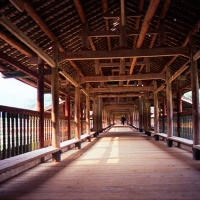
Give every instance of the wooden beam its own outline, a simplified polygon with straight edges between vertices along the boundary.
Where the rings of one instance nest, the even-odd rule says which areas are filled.
[[[189,48],[187,47],[165,47],[167,48],[163,48],[143,49],[125,49],[106,51],[91,51],[71,52],[64,52],[60,54],[60,61],[67,60],[84,60],[103,59],[119,58],[144,57],[154,57],[171,56],[178,55],[189,56]]]
[[[188,66],[189,61],[184,65],[180,68],[180,69],[175,72],[175,74],[174,74],[169,78],[169,82],[171,82],[177,78],[179,76],[180,76],[181,73],[185,71],[185,70],[189,68],[189,64]]]
[[[25,44],[31,49],[40,57],[48,64],[52,67],[55,67],[55,62],[51,59],[49,55],[47,54],[41,49],[28,37],[17,27],[9,20],[4,16],[1,16],[0,21],[1,24],[14,35],[21,41]]]
[[[23,72],[17,71],[3,71],[5,72],[1,72],[2,76],[2,78],[29,78],[31,77]]]
[[[0,51],[0,58],[11,65],[15,67],[19,70],[23,72],[29,76],[33,77],[34,78],[38,79],[38,74],[35,72],[31,70],[21,63],[11,57],[4,53]]]
[[[22,1],[20,0],[9,0],[10,2],[11,3],[16,7],[19,12],[24,12],[24,5]]]
[[[165,74],[163,73],[152,73],[150,74],[142,74],[126,75],[110,76],[95,76],[81,77],[81,84],[85,83],[86,82],[102,82],[119,81],[136,80],[154,80],[158,79],[165,80]]]
[[[200,57],[200,49],[193,57],[193,61],[197,61]]]
[[[34,55],[34,53],[29,49],[24,46],[20,43],[15,40],[14,39],[4,32],[0,30],[0,38],[2,39],[13,47],[19,51],[23,54],[27,56],[29,58],[33,57]]]
[[[120,14],[119,13],[113,14],[115,13],[105,13],[103,16],[104,19],[119,19],[120,18]],[[126,14],[127,19],[128,18],[132,18],[141,17],[145,14],[141,12],[136,12],[138,13],[130,14],[131,13]]]
[[[142,93],[127,93],[125,94],[104,94],[96,95],[99,97],[106,98],[110,98],[123,97],[121,98],[125,97],[123,98],[128,97],[134,97],[143,96],[146,94]],[[112,101],[111,104],[113,103]],[[126,101],[125,103],[127,103]]]
[[[92,88],[90,89],[90,93],[102,92],[103,93],[110,93],[125,92],[137,92],[148,91],[152,91],[154,90],[152,86],[140,86],[136,87],[138,86],[133,87],[131,86],[127,87],[121,86],[117,86],[119,87],[113,87],[97,88]]]
[[[76,87],[78,87],[79,84],[73,79],[70,75],[63,71],[58,72],[67,79],[70,83]]]
[[[155,93],[157,93],[164,89],[165,87],[164,83],[163,85],[162,85],[158,88],[156,87]]]
[[[100,37],[120,37],[120,30],[110,31],[112,30],[107,30],[105,31],[91,31],[88,33],[88,37],[97,37],[95,38]],[[140,30],[127,30],[127,36],[139,35],[140,34]],[[159,31],[155,29],[149,29],[146,34],[151,35],[158,34]]]
[[[100,63],[100,67],[119,67],[120,66],[120,62],[115,62],[111,63],[105,62],[104,63]],[[138,61],[137,60],[136,65],[142,65],[146,63],[139,61]],[[131,62],[125,62],[126,67],[127,66],[130,66],[131,64]]]
[[[159,4],[160,0],[151,0],[149,6],[144,20],[141,28],[140,34],[137,41],[136,48],[141,48],[143,41],[145,37],[150,23],[152,18],[153,18],[154,15]],[[137,58],[138,57],[135,57],[132,62],[130,70],[130,74],[132,74]]]

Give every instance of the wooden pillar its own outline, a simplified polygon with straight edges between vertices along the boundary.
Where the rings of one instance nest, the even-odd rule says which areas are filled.
[[[82,100],[82,93],[80,93],[80,133],[81,135],[84,134],[83,131],[83,116],[84,118],[83,114],[84,106]]]
[[[181,96],[180,85],[180,81],[178,81],[177,84],[177,89],[176,87],[177,93],[177,106],[176,104],[177,108],[177,136],[180,137],[180,114],[182,111],[182,101]]]
[[[190,60],[191,64],[190,68],[191,76],[192,97],[192,117],[193,135],[193,144],[195,145],[199,145],[200,143],[200,119],[199,100],[199,85],[197,61],[194,61],[193,56],[194,56],[196,52],[194,36],[191,36],[189,41],[190,45]],[[196,160],[200,160],[200,150],[194,148],[193,153],[193,158]]]
[[[158,96],[157,92],[154,92],[154,131],[155,133],[159,133],[159,119],[158,104]],[[154,90],[158,89],[157,88],[157,83],[158,82],[154,81]]]
[[[133,125],[133,109],[131,109],[130,112],[130,124]]]
[[[143,105],[143,101],[142,97],[139,97],[139,131],[142,132],[143,132],[144,127],[142,126],[144,125],[143,120],[143,108],[144,110]]]
[[[90,103],[89,88],[89,83],[86,83],[86,90],[88,95],[86,95],[86,132],[89,136],[90,134]]]
[[[59,68],[58,59],[58,55],[59,47],[58,43],[55,43],[54,46],[53,51],[54,49],[53,56],[54,54],[55,67],[52,68],[52,83],[51,87],[52,99],[52,110],[51,114],[52,122],[52,147],[56,148],[60,148],[60,143],[59,124],[59,77],[58,66]],[[53,154],[53,162],[60,162],[60,151],[56,152],[58,153]]]
[[[80,101],[80,96],[81,90],[80,92],[80,87],[75,87],[75,101],[74,114],[75,130],[75,139],[79,141],[81,138],[81,121],[80,117],[81,119],[80,108],[81,110]],[[81,142],[77,142],[75,146],[77,148],[75,149],[80,149],[81,147]],[[80,82],[79,79],[79,77],[77,82],[79,83]]]
[[[40,114],[39,115],[39,130],[40,144],[40,148],[43,148],[45,146],[44,143],[45,142],[44,139],[44,62],[39,56],[38,58],[38,73],[37,90],[37,110]]]
[[[93,102],[93,128],[96,132],[98,128],[97,125],[97,106],[96,97]]]
[[[167,137],[172,137],[173,135],[173,110],[172,93],[172,89],[171,82],[169,80],[171,76],[169,65],[166,69],[166,89],[167,105]],[[171,147],[173,142],[173,141],[168,139],[167,142],[168,147]]]
[[[97,116],[97,123],[98,131],[102,130],[102,101],[100,97],[97,97],[97,113],[98,111]]]
[[[67,128],[68,132],[68,140],[72,139],[71,138],[71,111],[70,107],[71,109],[70,102],[70,82],[66,81],[68,82],[66,85],[66,89],[67,95],[65,97],[65,117],[66,115],[68,119],[67,126],[68,130]]]
[[[149,131],[151,130],[150,117],[150,107],[149,96],[145,96],[144,101],[144,126],[145,134],[149,135]]]

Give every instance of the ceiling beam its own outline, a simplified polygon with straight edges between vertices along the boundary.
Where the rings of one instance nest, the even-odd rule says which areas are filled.
[[[167,12],[171,3],[171,0],[165,0],[164,3],[163,7],[162,8],[161,12],[159,16],[159,20],[160,20],[164,20]],[[149,48],[153,48],[155,41],[157,37],[157,35],[153,35],[152,39],[151,37],[151,41],[149,47]],[[158,21],[156,28],[157,29],[159,29],[160,25],[160,23],[159,23],[160,21]],[[139,72],[141,72],[143,68],[145,65],[142,65],[140,68]],[[145,64],[146,62],[146,57],[144,60]]]
[[[28,37],[16,26],[9,20],[4,16],[1,16],[0,19],[0,23],[8,30],[14,35],[21,41],[25,44],[31,49],[41,58],[49,65],[52,67],[55,67],[55,63],[54,60],[52,60],[48,54],[47,54],[41,49]]]
[[[112,63],[104,62],[99,64],[101,68],[102,67],[119,67],[120,66],[120,62],[114,62]],[[138,61],[137,60],[136,65],[143,65],[144,63],[145,62]],[[125,66],[130,66],[131,64],[131,62],[125,62]]]
[[[195,61],[199,59],[200,57],[200,49],[193,57],[194,62]]]
[[[118,13],[104,13],[103,18],[106,19],[119,19],[120,18],[120,14]],[[145,14],[141,12],[136,12],[138,13],[130,14],[131,13],[126,14],[127,19],[128,18],[132,18],[141,17]]]
[[[0,38],[2,39],[13,47],[19,51],[23,54],[27,56],[28,58],[32,58],[34,55],[34,53],[29,49],[25,46],[24,46],[20,43],[15,40],[7,34],[4,32],[0,30]]]
[[[154,90],[153,86],[133,86],[135,87],[131,86],[126,87],[122,86],[116,86],[118,87],[113,87],[97,88],[90,88],[90,93],[113,93],[122,92],[120,93],[125,92],[137,92],[148,91],[152,91]]]
[[[96,95],[99,97],[106,98],[110,98],[123,97],[121,98],[125,97],[123,98],[128,97],[132,97],[145,96],[145,94],[143,93],[127,93],[125,94],[104,94]],[[113,103],[112,101],[111,104]]]
[[[149,25],[156,11],[159,4],[160,0],[151,0],[146,14],[140,31],[140,35],[139,36],[135,47],[137,48],[141,48],[143,41],[146,35],[147,31],[149,27]],[[130,70],[130,74],[132,74],[137,58],[138,57],[134,57],[132,61],[132,62]]]
[[[81,77],[81,84],[85,83],[86,82],[102,82],[119,81],[136,80],[156,80],[158,79],[165,80],[165,74],[163,73],[152,73],[150,74],[142,74],[126,75],[109,76],[89,76]]]
[[[19,71],[3,71],[5,72],[1,72],[2,76],[2,78],[29,78],[31,77],[23,72]]]
[[[82,23],[82,24],[86,24],[87,23],[85,14],[81,4],[80,0],[73,0],[75,6],[79,16]],[[93,38],[88,38],[92,49],[94,51],[96,51],[96,48],[92,39]]]
[[[54,34],[49,28],[46,24],[33,8],[29,2],[28,1],[14,0],[10,0],[10,1],[19,11],[18,7],[24,8],[21,11],[21,12],[25,10],[27,11],[27,12],[38,25],[43,31],[51,40],[53,42],[58,42],[60,51],[63,52],[65,52],[65,50],[62,46],[58,41],[57,37]],[[81,76],[83,76],[83,74],[80,70],[78,66],[77,66],[75,62],[70,60],[69,63],[78,71]],[[18,4],[19,6],[17,6]]]
[[[91,31],[88,33],[88,37],[97,37],[95,38],[100,37],[120,37],[120,30],[110,31],[112,30],[107,30],[105,31]],[[126,33],[127,31],[127,36],[139,35],[140,34],[140,30],[127,30]],[[154,34],[158,34],[158,30],[154,29],[149,29],[146,34],[150,35]]]
[[[166,47],[164,48],[142,49],[123,49],[107,51],[91,51],[71,52],[64,52],[60,53],[60,61],[65,60],[82,60],[105,59],[118,58],[145,57],[158,57],[167,56],[182,55],[188,57],[189,57],[189,48],[187,47]]]

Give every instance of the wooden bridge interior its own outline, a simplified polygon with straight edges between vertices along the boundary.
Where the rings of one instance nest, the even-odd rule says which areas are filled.
[[[199,98],[200,52],[200,0],[75,0],[0,0],[0,71],[3,78],[15,78],[37,89],[37,111],[30,111],[8,107],[0,105],[0,178],[0,182],[10,178],[25,170],[51,158],[57,165],[46,163],[51,175],[55,174],[55,165],[60,172],[64,170],[64,163],[68,167],[73,160],[77,160],[69,177],[75,185],[78,176],[87,178],[86,173],[88,169],[79,164],[84,160],[80,155],[86,153],[84,149],[72,156],[70,161],[66,161],[62,153],[72,148],[81,149],[81,143],[86,140],[95,142],[87,145],[91,147],[100,141],[104,141],[100,146],[108,145],[107,152],[99,160],[99,165],[91,164],[97,170],[106,172],[94,177],[90,172],[90,189],[94,186],[92,178],[102,180],[108,179],[108,188],[100,180],[91,193],[85,192],[86,187],[83,183],[78,191],[71,187],[63,188],[65,183],[59,182],[58,194],[66,190],[72,199],[102,198],[113,199],[132,199],[132,197],[123,198],[125,194],[119,192],[118,187],[130,194],[142,199],[150,199],[148,195],[141,197],[138,191],[144,191],[145,184],[139,189],[138,183],[144,184],[144,180],[148,179],[150,188],[147,192],[154,192],[151,199],[163,199],[159,194],[164,194],[165,199],[199,199],[199,171],[200,149],[200,121]],[[25,195],[18,186],[18,182],[13,183],[8,181],[0,187],[0,198],[10,199],[14,197],[34,199],[36,190],[32,184]],[[169,198],[167,189],[163,190],[159,177],[165,171],[169,172],[162,180],[168,186],[167,177],[171,177],[170,184],[176,181],[178,190],[177,197],[174,185],[167,188],[175,193]],[[44,93],[52,93],[52,104],[51,113],[44,112]],[[48,177],[51,189],[44,190],[44,199],[66,198],[52,195],[55,180]],[[161,140],[166,142],[168,147],[175,146],[188,148],[193,154],[193,161],[188,156],[189,154],[179,148],[164,150],[163,143],[158,143],[154,140]],[[119,182],[125,183],[123,176],[133,185],[138,186],[136,192],[131,191],[127,186],[116,186],[113,177],[117,177]],[[188,91],[192,91],[192,103],[183,102],[181,96]],[[143,175],[143,181],[136,177],[141,168],[148,176]],[[126,125],[117,126],[122,115],[126,117]],[[41,183],[39,177],[30,177],[39,185],[46,181],[46,175]],[[118,159],[109,157],[117,149]],[[74,194],[79,195],[80,190],[85,196],[75,198]],[[95,196],[99,186],[102,190],[99,196]],[[114,170],[111,161],[119,163]],[[130,159],[129,152],[126,147],[135,154]],[[64,102],[64,106],[59,104],[59,98]],[[97,149],[96,156],[103,154]],[[70,177],[75,173],[79,174],[75,178]],[[135,172],[128,164],[135,166]],[[152,168],[142,168],[148,164]],[[137,165],[131,163],[135,158]],[[145,133],[147,137],[142,136],[140,132]],[[188,173],[188,166],[193,170]],[[63,165],[58,162],[64,159]],[[154,110],[152,116],[150,107]],[[26,185],[19,183],[22,188]],[[27,197],[29,191],[33,192]],[[97,137],[102,132],[102,137]],[[171,172],[172,167],[176,172]],[[130,174],[135,176],[130,179]],[[59,175],[56,180],[61,180]],[[183,190],[187,191],[186,195]]]

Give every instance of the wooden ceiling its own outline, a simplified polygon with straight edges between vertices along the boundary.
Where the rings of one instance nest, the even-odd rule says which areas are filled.
[[[38,78],[37,65],[37,56],[41,57],[45,62],[45,88],[49,90],[51,83],[51,68],[55,66],[52,58],[53,46],[57,41],[59,45],[60,90],[61,94],[65,94],[65,79],[71,80],[73,86],[76,82],[76,77],[81,75],[81,83],[84,90],[86,81],[90,83],[90,90],[93,97],[98,96],[102,98],[104,103],[109,106],[110,101],[115,102],[119,107],[123,107],[122,101],[128,104],[137,100],[139,96],[148,95],[150,97],[154,90],[153,81],[157,82],[159,92],[165,89],[165,70],[169,67],[171,74],[172,87],[175,91],[178,83],[180,89],[184,91],[190,90],[190,60],[189,62],[190,51],[188,43],[190,35],[194,35],[197,51],[200,49],[200,0],[194,0],[123,0],[33,0],[0,0],[1,9],[0,30],[0,71],[7,77],[14,77],[30,85],[36,87]]]

